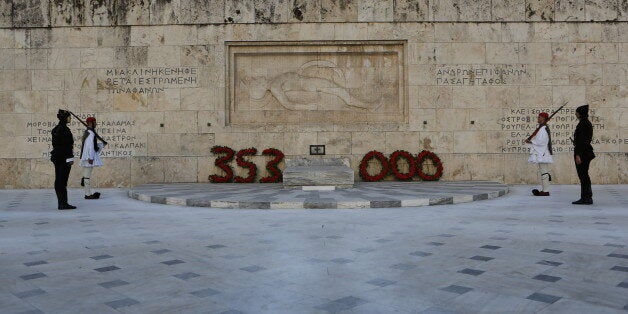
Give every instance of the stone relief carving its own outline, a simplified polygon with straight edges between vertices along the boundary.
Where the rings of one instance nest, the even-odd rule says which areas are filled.
[[[289,110],[318,110],[325,109],[326,103],[322,94],[332,95],[338,97],[347,107],[358,110],[364,110],[373,112],[382,105],[383,95],[381,93],[377,99],[361,99],[355,96],[346,88],[330,79],[314,76],[307,73],[308,68],[313,67],[326,67],[332,69],[341,79],[345,79],[344,71],[337,68],[337,65],[330,61],[312,60],[301,65],[297,71],[283,73],[269,79],[261,76],[257,77],[243,79],[250,89],[250,93],[253,100],[261,100],[270,92],[275,99],[284,107]]]
[[[338,122],[349,123],[372,122],[405,122],[407,110],[404,89],[404,68],[403,43],[395,42],[391,43],[367,41],[347,44],[332,42],[324,42],[319,45],[315,42],[280,44],[270,42],[266,44],[254,43],[240,43],[229,47],[228,100],[229,123],[259,124],[272,123],[333,123]]]

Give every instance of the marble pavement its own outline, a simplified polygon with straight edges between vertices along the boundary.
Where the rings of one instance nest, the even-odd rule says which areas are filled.
[[[434,313],[628,313],[628,185],[594,186],[596,205],[577,207],[569,204],[578,193],[578,186],[554,186],[550,198],[529,197],[529,186],[516,186],[506,195],[497,199],[460,204],[411,208],[393,208],[352,210],[236,210],[187,207],[146,203],[128,198],[125,190],[104,190],[104,199],[89,202],[78,198],[82,191],[72,189],[70,196],[79,210],[60,212],[54,209],[54,196],[52,190],[0,190],[0,313]]]

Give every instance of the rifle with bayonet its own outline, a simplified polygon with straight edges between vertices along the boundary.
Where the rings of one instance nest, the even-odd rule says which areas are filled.
[[[535,137],[543,125],[539,125],[536,129],[524,142],[528,143],[532,140],[531,139]],[[546,123],[550,121],[552,117],[556,115],[560,110],[568,104],[568,101],[567,101],[551,114],[548,118],[546,122]]]
[[[86,123],[79,117],[72,112],[68,110],[67,110],[71,115],[75,117],[78,121],[86,127],[88,127]],[[95,127],[92,131],[94,132],[95,137],[99,140],[105,145],[109,144],[102,138],[102,137],[98,135],[95,129]]]

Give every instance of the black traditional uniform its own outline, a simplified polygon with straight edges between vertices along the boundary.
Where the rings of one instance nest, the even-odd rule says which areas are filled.
[[[581,159],[581,164],[576,164],[576,168],[581,186],[581,199],[572,203],[574,204],[593,204],[592,197],[591,181],[588,172],[590,163],[595,157],[591,143],[593,135],[593,128],[591,123],[588,119],[588,104],[577,108],[576,110],[580,116],[578,125],[576,127],[574,134],[574,160],[577,156]]]
[[[67,120],[70,115],[69,111],[59,110],[57,117],[60,123],[51,130],[52,138],[52,143],[51,160],[54,164],[55,170],[55,181],[54,186],[58,201],[58,209],[74,209],[74,206],[68,204],[67,188],[67,184],[73,161],[73,146],[74,142],[72,133],[67,124]]]

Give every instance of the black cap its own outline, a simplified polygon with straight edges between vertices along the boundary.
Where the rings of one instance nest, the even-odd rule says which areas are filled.
[[[57,118],[61,121],[65,121],[70,115],[70,113],[69,112],[65,110],[59,109],[58,113],[57,114]]]
[[[580,116],[584,117],[588,117],[589,105],[584,105],[579,107],[575,110],[580,114]]]

